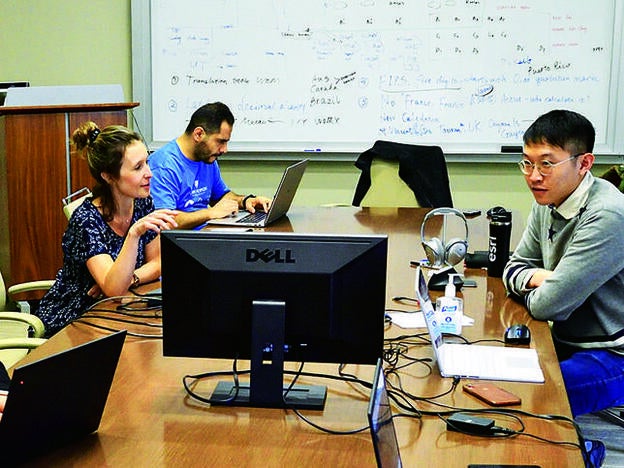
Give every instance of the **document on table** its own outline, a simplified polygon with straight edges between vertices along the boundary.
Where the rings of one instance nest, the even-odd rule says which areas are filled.
[[[426,328],[425,320],[421,312],[411,312],[391,311],[386,314],[392,319],[392,323],[402,328]],[[474,323],[474,319],[463,314],[462,326],[472,326]]]

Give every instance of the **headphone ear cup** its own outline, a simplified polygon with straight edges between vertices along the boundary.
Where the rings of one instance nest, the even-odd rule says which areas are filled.
[[[467,252],[468,245],[466,239],[457,238],[453,238],[445,245],[444,260],[450,265],[455,265],[461,262],[464,258]]]
[[[435,237],[423,242],[422,243],[427,258],[431,266],[439,267],[443,265],[444,261],[445,253],[445,249],[443,243],[437,238]]]

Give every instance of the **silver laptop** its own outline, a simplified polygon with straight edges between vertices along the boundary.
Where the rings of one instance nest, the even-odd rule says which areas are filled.
[[[369,422],[371,436],[378,468],[401,468],[402,464],[398,442],[388,395],[386,386],[385,377],[382,366],[382,361],[380,357],[377,363],[372,386],[367,414]]]
[[[288,211],[291,205],[307,165],[309,159],[305,159],[294,164],[286,168],[275,194],[271,205],[268,212],[258,211],[251,213],[245,210],[241,210],[236,214],[230,217],[209,220],[207,224],[212,225],[225,225],[245,227],[264,227],[275,221],[285,215]]]
[[[479,379],[543,383],[544,377],[540,367],[537,353],[535,349],[461,344],[457,343],[445,343],[442,334],[439,321],[430,299],[426,278],[419,266],[416,271],[415,291],[422,310],[440,373],[444,377],[457,377]]]
[[[12,376],[4,412],[0,421],[0,460],[10,465],[23,462],[30,458],[44,453],[91,434],[98,429],[118,362],[126,334],[125,330],[80,345],[16,368]]]

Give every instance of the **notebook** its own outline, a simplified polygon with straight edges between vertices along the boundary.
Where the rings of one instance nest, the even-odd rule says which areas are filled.
[[[535,349],[498,346],[473,345],[454,343],[445,343],[435,311],[431,302],[426,279],[419,266],[416,271],[415,291],[421,307],[440,373],[444,377],[457,377],[479,379],[543,383],[544,378]]]
[[[400,452],[387,391],[382,365],[382,360],[378,359],[375,371],[367,414],[378,468],[402,467]]]
[[[4,412],[0,421],[0,461],[22,462],[31,457],[61,446],[80,437],[93,433],[98,429],[127,331],[121,331],[15,368],[13,373]]]
[[[262,227],[266,226],[285,215],[288,211],[291,205],[307,165],[309,159],[305,159],[294,164],[286,168],[279,184],[268,212],[258,211],[251,213],[245,210],[241,210],[236,214],[230,217],[209,220],[207,224],[226,225],[230,225],[244,227]]]

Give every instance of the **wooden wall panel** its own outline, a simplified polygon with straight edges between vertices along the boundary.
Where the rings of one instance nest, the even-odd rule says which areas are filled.
[[[127,111],[139,103],[105,103],[101,104],[73,104],[54,106],[26,106],[0,107],[0,213],[0,269],[8,285],[26,281],[54,278],[63,261],[61,245],[62,236],[68,223],[62,211],[62,199],[71,193],[85,186],[92,187],[93,181],[85,161],[71,155],[68,167],[67,155],[68,139],[71,133],[81,122],[92,120],[102,127],[112,124],[127,125]]]
[[[61,237],[67,223],[62,214],[61,195],[66,191],[67,182],[65,153],[63,144],[65,132],[65,117],[61,112],[50,114],[14,115],[6,116],[6,153],[10,155],[6,162],[6,175],[8,187],[8,215],[11,258],[10,283],[42,279],[53,278],[62,264]]]

